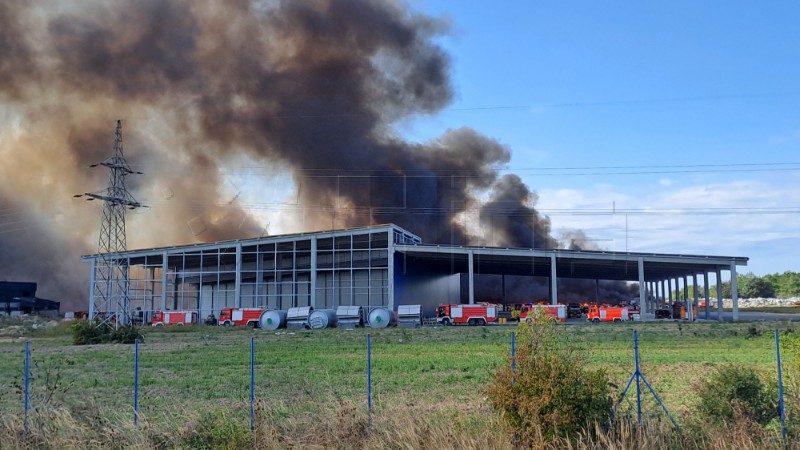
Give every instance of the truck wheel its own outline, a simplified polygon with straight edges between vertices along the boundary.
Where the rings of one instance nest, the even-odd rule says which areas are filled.
[[[621,319],[617,318],[616,318],[612,320],[614,321],[612,322],[616,323],[621,322]]]
[[[595,318],[593,319],[592,320],[593,323],[598,323],[600,322],[599,318]]]
[[[165,325],[161,322],[159,322],[152,325],[158,327],[162,327]]]
[[[484,326],[486,325],[486,321],[483,319],[479,319],[478,321],[478,325]]]
[[[225,321],[221,324],[226,327],[227,327],[232,325],[230,321]]]
[[[258,324],[254,321],[251,321],[246,325],[250,328],[256,328]]]
[[[475,320],[470,318],[469,320],[468,318],[468,326],[474,326],[475,324]]]
[[[450,319],[448,318],[443,318],[441,322],[443,325],[447,326],[451,325]]]
[[[181,322],[180,322],[175,325],[179,326],[183,326],[185,324]]]

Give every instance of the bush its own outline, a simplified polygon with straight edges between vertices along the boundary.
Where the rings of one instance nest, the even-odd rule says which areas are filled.
[[[224,408],[220,408],[212,413],[206,413],[184,433],[183,440],[187,448],[200,449],[250,449],[252,445],[249,424],[244,421],[233,416],[230,410]]]
[[[122,325],[117,329],[112,331],[110,338],[110,342],[129,344],[133,344],[136,340],[143,341],[143,334],[139,328],[132,324],[130,325]]]
[[[114,329],[113,325],[106,322],[82,320],[73,323],[70,327],[73,337],[73,343],[76,345],[86,345],[108,343],[112,342],[117,343],[132,344],[136,339],[143,340],[143,335],[139,328],[134,325],[121,325],[118,329]]]
[[[607,375],[604,370],[589,371],[585,369],[584,357],[569,340],[564,326],[547,320],[539,320],[519,325],[517,339],[516,370],[512,371],[510,364],[500,368],[495,375],[492,383],[488,389],[488,394],[491,404],[501,415],[523,445],[528,447],[539,446],[558,437],[576,439],[580,432],[593,424],[607,422],[613,405]]]
[[[70,328],[73,336],[73,343],[76,345],[86,345],[97,344],[107,342],[107,336],[111,333],[111,329],[109,325],[105,323],[94,322],[86,320],[81,320],[73,323]]]
[[[777,395],[774,388],[765,384],[754,370],[749,368],[731,365],[727,365],[717,369],[709,378],[700,382],[696,389],[700,401],[698,409],[703,415],[712,419],[719,419],[731,422],[741,416],[763,425],[778,417],[779,412],[776,403]]]

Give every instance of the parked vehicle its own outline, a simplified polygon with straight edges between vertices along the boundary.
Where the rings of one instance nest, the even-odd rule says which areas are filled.
[[[472,305],[466,304],[440,304],[437,309],[436,315],[437,322],[446,325],[466,324],[469,325],[485,325],[489,323],[497,322],[498,312],[498,305],[490,304],[476,304]]]
[[[177,325],[179,326],[196,324],[197,320],[197,312],[189,311],[153,311],[152,326],[164,326]]]
[[[678,302],[673,304],[672,311],[672,319],[688,319],[686,304],[683,302]],[[692,305],[692,318],[695,319],[697,318],[697,306]]]
[[[602,321],[609,321],[618,322],[630,320],[628,307],[600,307],[593,305],[589,307],[587,315],[587,321],[590,321],[594,323],[598,323]]]
[[[656,309],[655,312],[655,318],[658,319],[667,319],[671,318],[671,312],[669,309],[663,308],[661,309]]]
[[[267,309],[259,308],[224,308],[220,310],[218,321],[219,326],[248,326],[252,328],[256,328],[259,327],[259,321],[262,314]]]
[[[569,303],[567,306],[567,317],[570,318],[579,318],[581,317],[583,313],[581,305],[578,303]]]
[[[561,322],[565,322],[567,317],[566,306],[562,304],[553,305],[543,304],[527,304],[522,306],[520,314],[520,321],[533,322],[537,314],[541,313],[548,317],[552,320]]]

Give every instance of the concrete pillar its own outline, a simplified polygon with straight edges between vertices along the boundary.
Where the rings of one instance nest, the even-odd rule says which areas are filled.
[[[668,307],[671,311],[672,310],[673,302],[673,281],[675,281],[675,285],[677,286],[677,281],[672,278],[668,279],[668,288],[669,298]],[[677,296],[677,290],[675,290],[675,296]]]
[[[550,281],[551,289],[551,304],[556,305],[558,302],[557,279],[556,260],[556,256],[554,252],[550,257],[551,267]]]
[[[91,259],[90,285],[89,288],[89,304],[88,308],[89,316],[89,320],[93,320],[95,312],[94,309],[95,305],[94,298],[95,292],[97,257]]]
[[[708,272],[704,270],[703,276],[705,307],[705,319],[708,320],[710,313],[710,303],[711,301],[710,296],[709,281]]]
[[[732,306],[733,310],[732,315],[732,320],[737,322],[739,318],[738,303],[738,288],[736,267],[735,262],[731,262],[730,266],[731,286]]]
[[[390,229],[388,238],[387,265],[387,296],[388,308],[393,311],[395,310],[395,239],[391,230]]]
[[[471,249],[468,254],[468,274],[469,304],[475,304],[474,289],[474,253]]]
[[[716,289],[717,295],[718,315],[718,319],[721,323],[723,320],[723,300],[722,291],[721,270],[717,268],[715,273],[716,277]]]
[[[311,248],[310,252],[311,256],[310,267],[310,305],[316,309],[317,287],[317,267],[318,263],[317,252],[317,236],[311,236]],[[274,252],[277,256],[277,245]],[[391,265],[391,258],[389,262]]]
[[[698,284],[698,280],[696,272],[692,274],[693,278],[693,307],[696,306],[700,307],[699,306]],[[690,308],[691,313],[692,315],[690,319],[695,321],[696,317],[694,317],[693,308]]]
[[[241,281],[242,259],[242,245],[239,241],[236,246],[235,276],[235,300],[237,307],[242,308],[241,289]]]
[[[688,276],[684,275],[682,278],[683,284],[683,299],[684,304],[688,306],[689,297],[688,288],[689,287],[688,282]]]
[[[162,302],[161,307],[161,311],[166,310],[168,284],[167,286],[168,278],[167,280],[168,268],[168,256],[167,252],[162,252],[162,292],[161,298]]]
[[[639,288],[640,300],[639,298],[640,311],[642,318],[647,312],[647,294],[646,296],[647,286],[645,281],[644,264],[643,257],[638,257],[638,268]]]

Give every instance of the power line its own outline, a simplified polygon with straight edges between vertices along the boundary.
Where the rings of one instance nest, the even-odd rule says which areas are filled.
[[[576,166],[526,167],[495,167],[491,169],[501,173],[511,172],[520,174],[551,175],[636,175],[682,173],[724,173],[790,171],[800,171],[800,162],[774,162],[768,163],[695,164],[687,165]],[[464,178],[479,177],[475,170],[441,170],[433,173],[428,169],[350,169],[328,168],[290,168],[288,175],[295,173],[307,174],[308,173],[331,172],[330,174],[316,175],[304,175],[305,178],[413,178],[439,178],[452,176]],[[219,168],[219,174],[233,174],[263,170],[273,170],[271,166],[251,165],[253,166],[231,166]],[[581,173],[569,173],[585,171]]]

